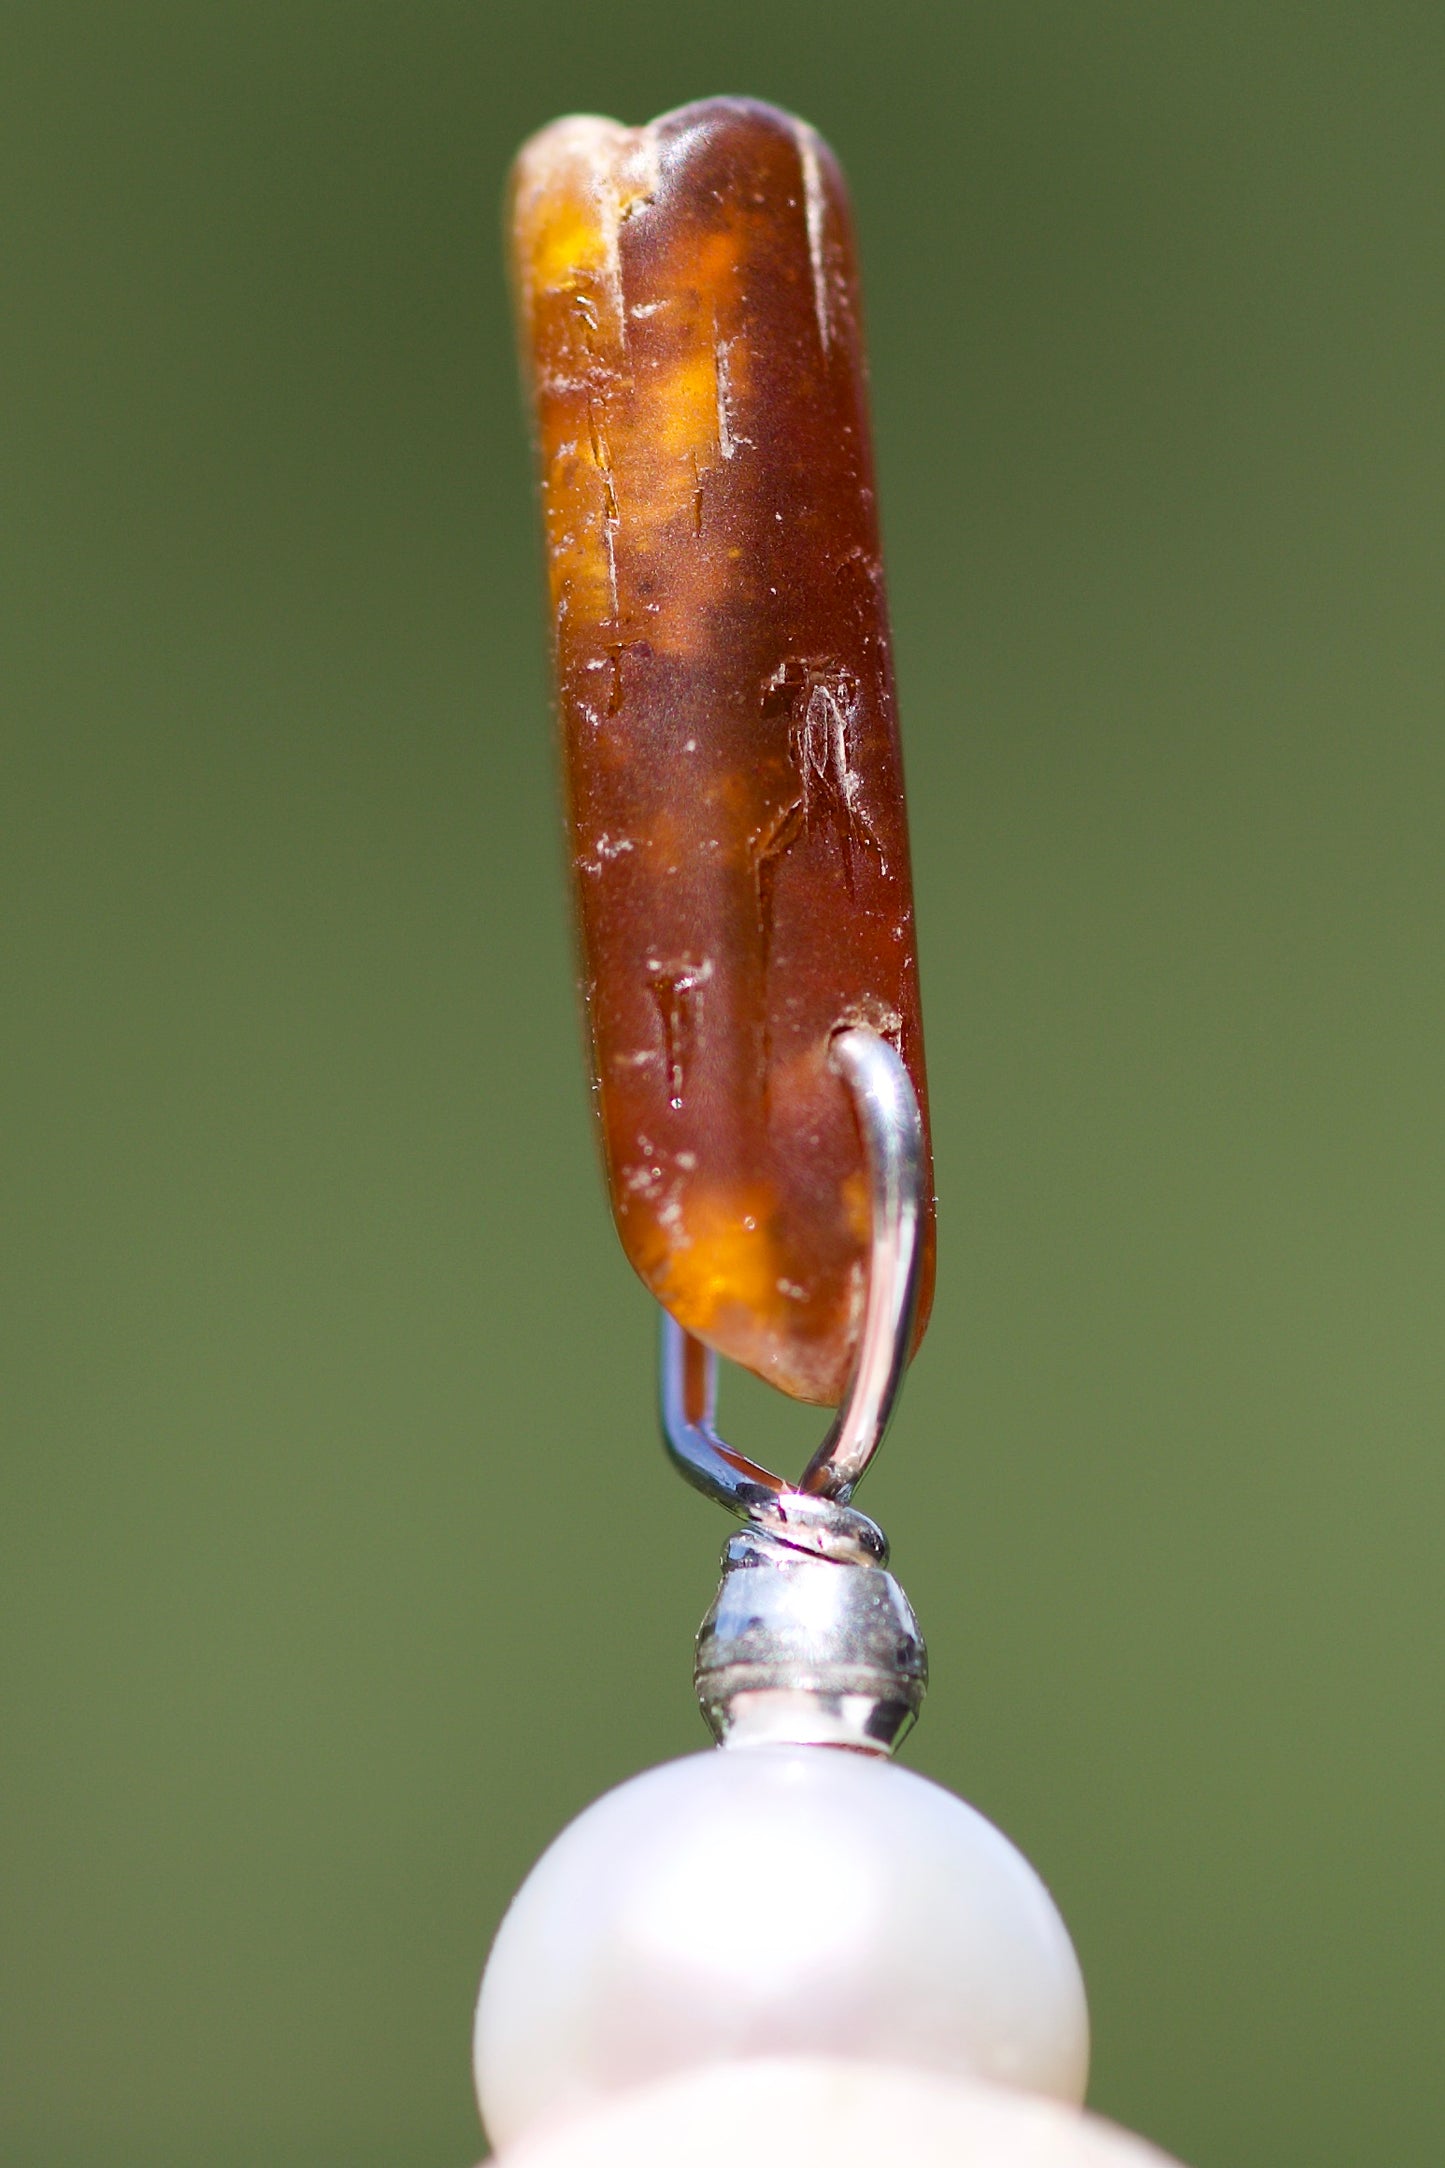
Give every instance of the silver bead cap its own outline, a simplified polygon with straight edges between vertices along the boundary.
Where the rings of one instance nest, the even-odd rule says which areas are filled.
[[[880,1565],[828,1559],[799,1550],[762,1530],[735,1535],[725,1547],[722,1585],[698,1633],[694,1680],[703,1713],[719,1744],[731,1748],[779,1742],[831,1745],[887,1757],[917,1718],[927,1682],[927,1653],[913,1610],[895,1578]]]

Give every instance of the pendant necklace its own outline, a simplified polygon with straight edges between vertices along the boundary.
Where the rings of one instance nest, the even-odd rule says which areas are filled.
[[[797,2054],[972,2077],[1073,2103],[1082,2100],[1089,2062],[1085,1994],[1067,1929],[1033,1868],[975,1809],[890,1759],[919,1712],[927,1678],[924,1642],[877,1525],[851,1502],[883,1435],[932,1301],[934,1218],[906,820],[869,432],[855,243],[841,171],[814,130],[767,105],[727,97],[684,107],[639,130],[589,116],[555,122],[521,150],[508,207],[514,284],[539,462],[582,988],[610,1203],[626,1255],[661,1306],[661,1423],[668,1455],[686,1480],[740,1521],[696,1645],[696,1693],[717,1747],[637,1775],[588,1809],[549,1847],[511,1904],[488,1961],[477,2010],[474,2065],[483,2119],[496,2147],[675,2072]],[[785,1482],[724,1440],[715,1419],[718,1356],[835,1415],[800,1480]]]

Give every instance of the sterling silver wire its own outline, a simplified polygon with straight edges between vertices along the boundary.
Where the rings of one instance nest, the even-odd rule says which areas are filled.
[[[889,1549],[878,1526],[849,1505],[851,1495],[876,1453],[895,1407],[908,1359],[918,1288],[924,1159],[921,1115],[908,1071],[892,1043],[862,1026],[843,1029],[832,1041],[832,1062],[851,1092],[864,1147],[871,1209],[870,1257],[862,1327],[849,1385],[833,1422],[798,1485],[789,1485],[727,1444],[716,1428],[717,1358],[664,1312],[661,1327],[660,1406],[664,1443],[680,1473],[707,1497],[791,1547],[840,1562],[883,1565]]]

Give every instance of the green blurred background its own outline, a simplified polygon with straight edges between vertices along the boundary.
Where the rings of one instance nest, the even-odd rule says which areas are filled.
[[[652,1315],[614,1243],[594,1167],[570,987],[530,485],[499,257],[497,199],[514,144],[569,107],[642,118],[695,95],[742,89],[802,110],[852,174],[869,283],[876,413],[910,773],[942,1208],[939,1306],[894,1439],[867,1491],[927,1630],[937,1683],[909,1758],[997,1818],[1051,1881],[1083,1955],[1097,2028],[1095,2104],[1207,2168],[1441,2159],[1441,1604],[1445,801],[1445,13],[1430,4],[869,4],[302,0],[9,6],[0,16],[4,1330],[0,2145],[7,2168],[464,2168],[478,2153],[467,2045],[476,1976],[508,1893],[567,1816],[640,1765],[704,1745],[688,1663],[727,1527],[666,1472],[652,1432]],[[747,1445],[800,1466],[817,1419],[739,1386],[724,1411]]]

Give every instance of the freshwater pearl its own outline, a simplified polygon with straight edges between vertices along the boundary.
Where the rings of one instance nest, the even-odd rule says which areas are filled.
[[[1076,2104],[1087,2080],[1088,2022],[1081,1976],[1067,1932],[1043,1884],[1015,1848],[983,1817],[948,1792],[896,1764],[824,1747],[764,1745],[703,1753],[638,1775],[586,1810],[546,1851],[506,1913],[482,1981],[473,2047],[478,2099],[492,2144],[503,2148],[529,2129],[687,2068],[762,2055],[824,2055],[969,2075]]]
[[[1074,2108],[966,2079],[875,2064],[780,2057],[694,2069],[606,2101],[588,2114],[540,2128],[506,2152],[495,2168],[740,2168],[856,2168],[1091,2168],[1182,2168],[1152,2146]]]

